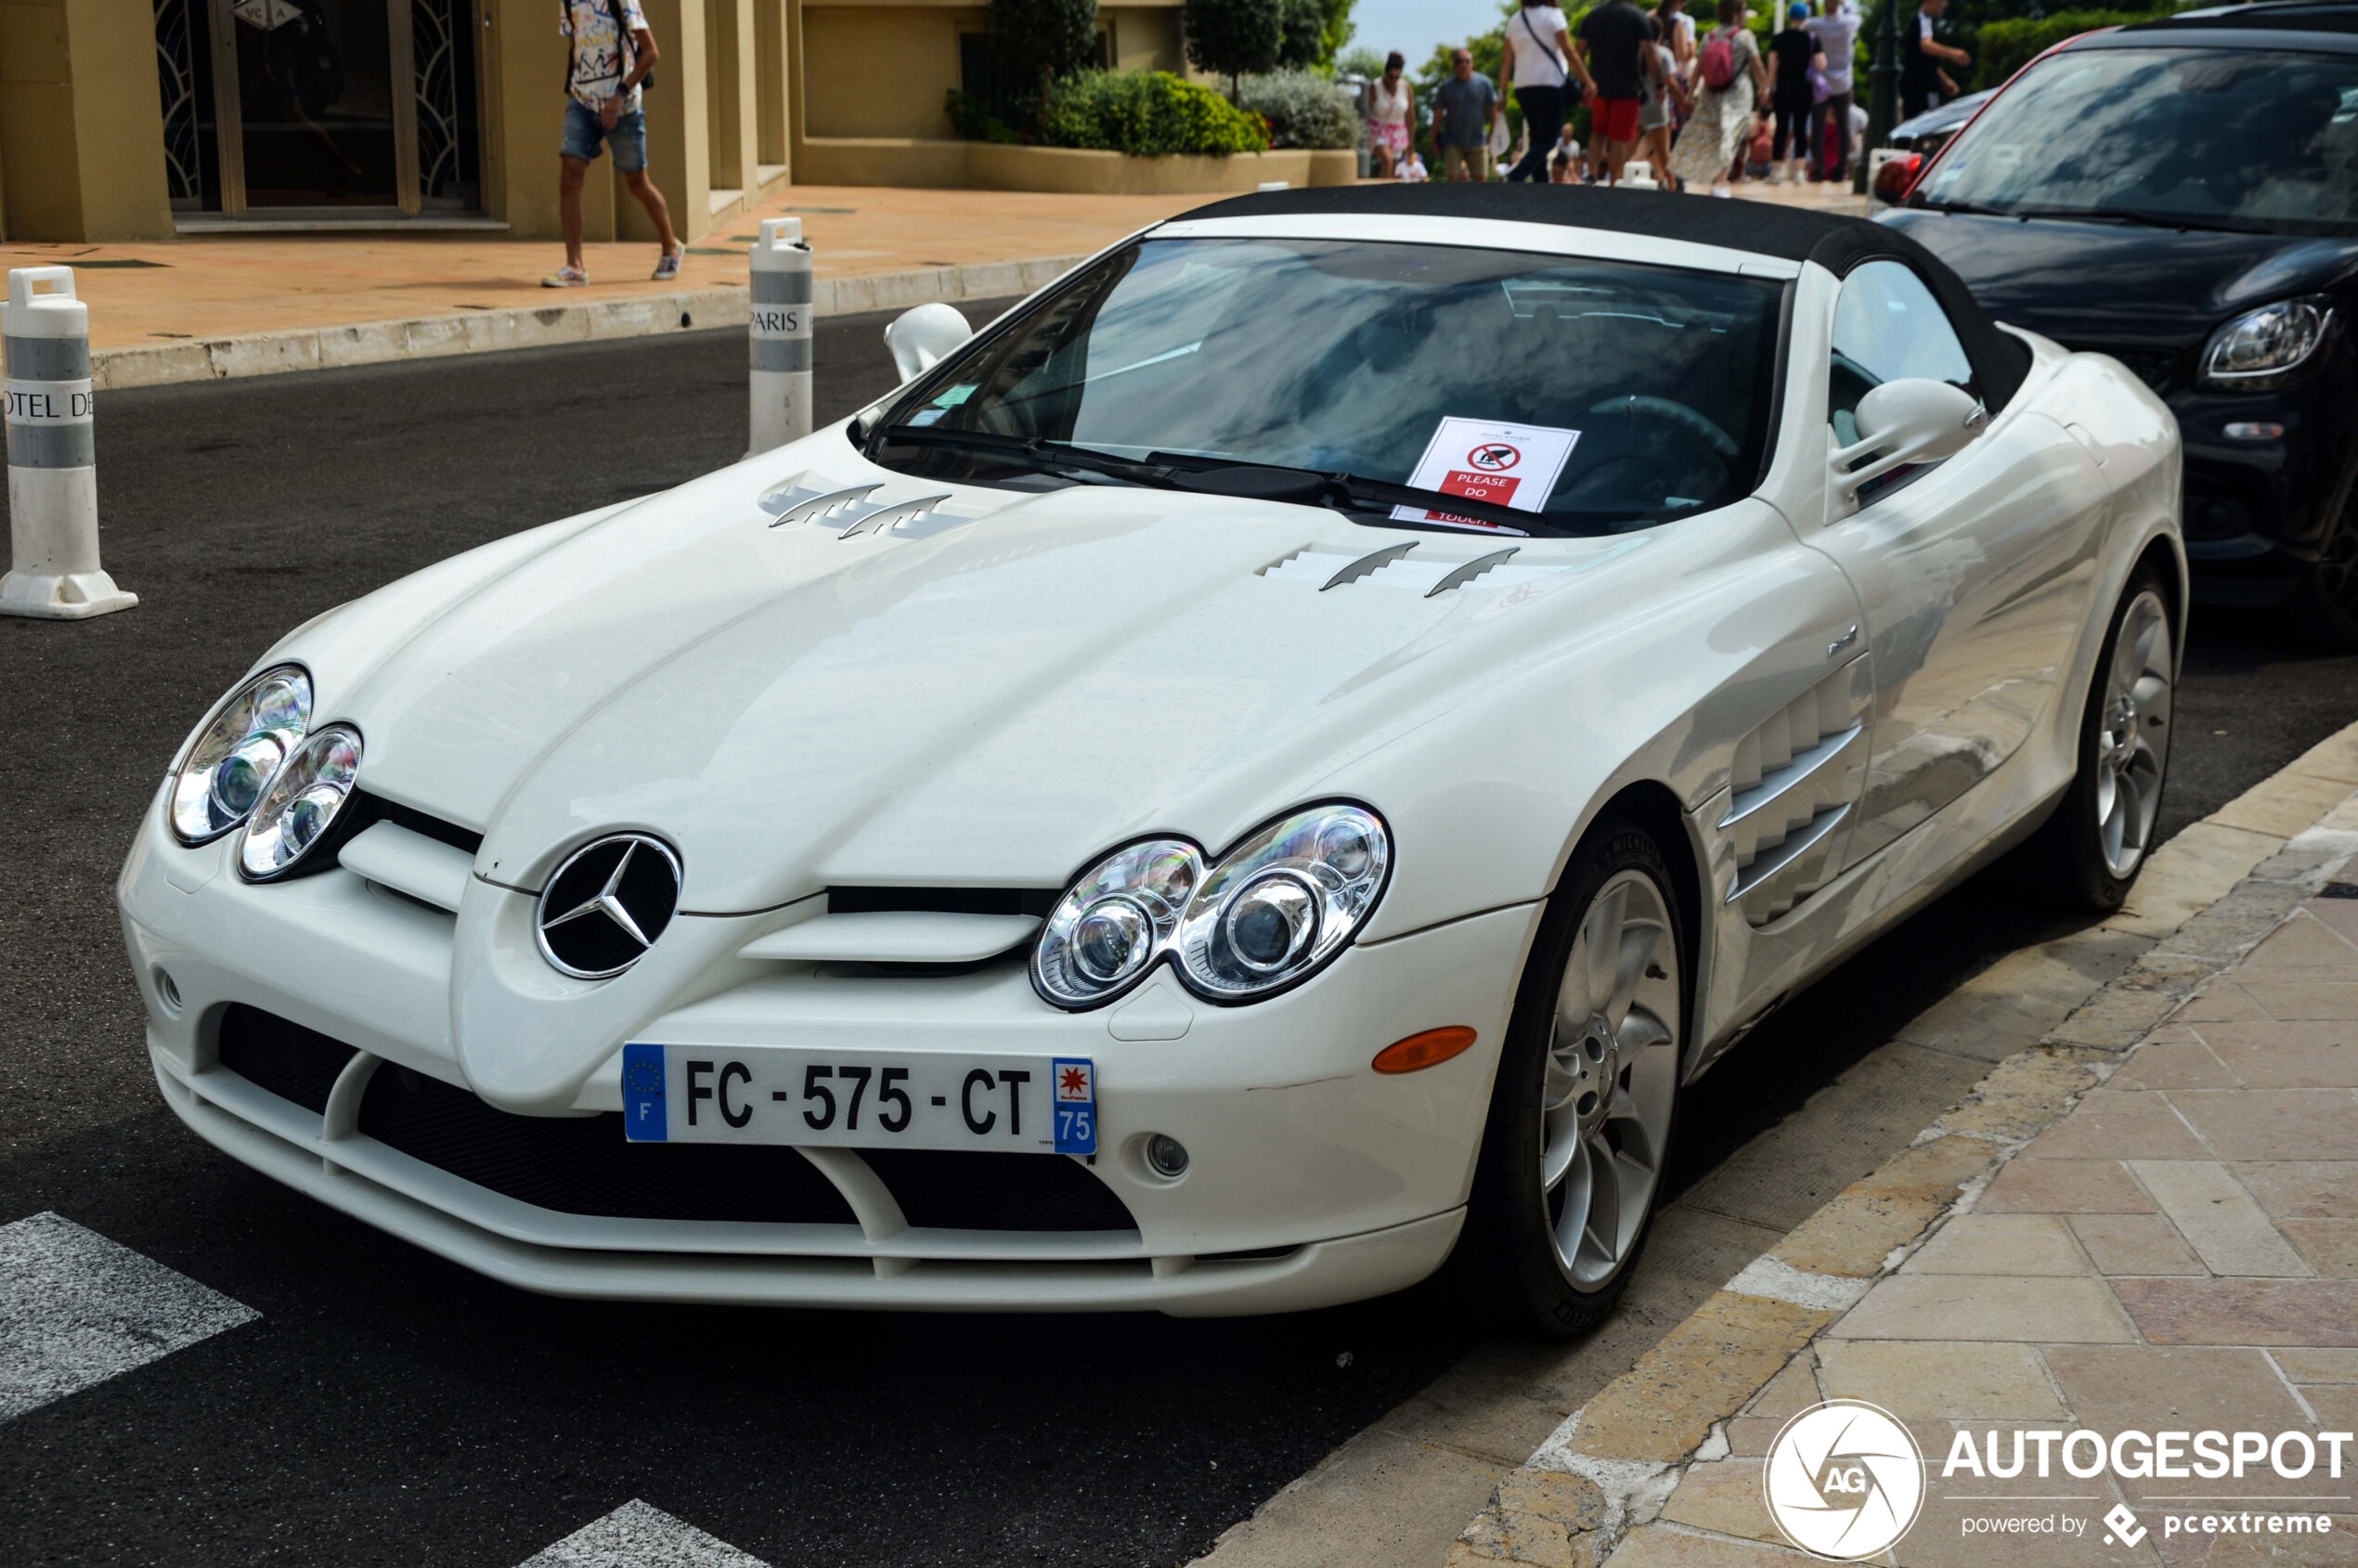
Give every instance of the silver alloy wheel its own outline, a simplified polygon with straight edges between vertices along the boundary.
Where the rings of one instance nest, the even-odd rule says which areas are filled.
[[[1612,1281],[1639,1238],[1660,1178],[1678,1085],[1682,992],[1678,951],[1662,889],[1642,871],[1626,870],[1608,879],[1585,910],[1560,987],[1542,1092],[1539,1182],[1558,1265],[1576,1290],[1595,1291]]]
[[[2101,852],[2114,878],[2127,879],[2140,865],[2157,817],[2169,737],[2171,694],[2171,649],[2167,615],[2157,592],[2148,589],[2137,594],[2123,613],[2107,677],[2096,743],[2095,810]]]

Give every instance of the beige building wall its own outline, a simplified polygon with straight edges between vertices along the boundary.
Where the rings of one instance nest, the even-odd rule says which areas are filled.
[[[169,238],[173,232],[164,171],[162,127],[151,8],[127,0],[0,0],[0,162],[8,173],[0,193],[0,230],[17,239],[78,241]]]
[[[983,29],[985,6],[964,0],[641,0],[661,51],[656,87],[647,94],[651,169],[683,239],[694,239],[732,219],[788,181],[956,187],[965,183],[965,144],[953,139],[944,100],[962,82],[960,37]],[[0,0],[0,237],[86,241],[172,237],[156,71],[152,7],[146,0]],[[554,0],[474,0],[484,209],[522,240],[558,238],[558,156],[567,52]],[[1117,68],[1184,71],[1177,0],[1100,0],[1108,58]],[[585,191],[584,236],[592,240],[653,238],[652,227],[602,157]]]
[[[802,0],[803,134],[811,137],[888,137],[949,138],[952,134],[944,108],[948,93],[961,84],[959,33],[981,29],[985,13],[979,6],[823,4]]]

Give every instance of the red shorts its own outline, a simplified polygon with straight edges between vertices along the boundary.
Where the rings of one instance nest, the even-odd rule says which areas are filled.
[[[1635,142],[1639,136],[1639,123],[1641,103],[1639,98],[1599,97],[1591,99],[1593,136],[1615,141]]]

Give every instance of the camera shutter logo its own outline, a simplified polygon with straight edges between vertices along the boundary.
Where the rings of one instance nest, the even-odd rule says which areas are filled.
[[[1922,1453],[1907,1428],[1882,1408],[1860,1401],[1839,1400],[1820,1404],[1792,1418],[1773,1440],[1763,1472],[1764,1501],[1772,1519],[1792,1544],[1814,1556],[1835,1562],[1858,1561],[1879,1554],[1905,1536],[1919,1515],[1926,1487]]]

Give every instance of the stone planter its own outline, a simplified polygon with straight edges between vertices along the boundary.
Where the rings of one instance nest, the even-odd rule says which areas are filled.
[[[966,182],[973,188],[1112,195],[1209,194],[1252,191],[1262,183],[1281,180],[1298,188],[1311,183],[1313,153],[1298,150],[1224,156],[1137,157],[1116,152],[1017,146],[978,142],[967,144]]]

